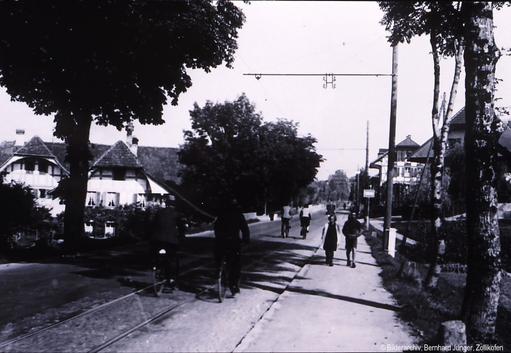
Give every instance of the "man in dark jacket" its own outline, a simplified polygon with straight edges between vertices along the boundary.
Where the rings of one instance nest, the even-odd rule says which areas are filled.
[[[227,261],[229,276],[229,286],[233,295],[240,292],[239,285],[239,281],[241,270],[241,242],[247,244],[250,240],[250,234],[248,225],[235,200],[233,200],[224,204],[224,206],[220,211],[214,225],[215,243],[215,257],[217,268],[220,268],[223,260]],[[240,231],[242,237],[240,240]]]
[[[152,259],[156,262],[157,257],[162,249],[164,250],[167,266],[167,276],[171,276],[175,278],[168,278],[169,280],[174,280],[174,285],[179,271],[179,261],[178,257],[179,243],[179,236],[177,224],[177,220],[175,208],[170,196],[165,197],[165,206],[158,209],[153,220],[151,234],[151,243]]]
[[[342,231],[345,236],[346,246],[347,266],[351,266],[352,268],[356,267],[355,261],[355,257],[358,237],[361,235],[362,226],[360,222],[356,218],[356,212],[351,212],[347,220],[344,224]],[[351,254],[352,256],[352,261],[351,258]]]

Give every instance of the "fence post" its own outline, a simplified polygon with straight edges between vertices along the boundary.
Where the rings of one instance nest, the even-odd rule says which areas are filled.
[[[395,253],[396,235],[396,229],[394,228],[389,228],[388,243],[388,247],[387,252],[390,256],[395,257]]]

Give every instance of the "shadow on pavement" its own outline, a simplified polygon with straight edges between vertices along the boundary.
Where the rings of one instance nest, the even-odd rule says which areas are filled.
[[[318,290],[310,290],[299,287],[289,286],[286,291],[310,295],[315,295],[333,299],[341,300],[358,304],[369,306],[376,308],[387,310],[396,311],[400,311],[401,307],[393,305],[381,303],[363,299],[350,297],[331,293]]]

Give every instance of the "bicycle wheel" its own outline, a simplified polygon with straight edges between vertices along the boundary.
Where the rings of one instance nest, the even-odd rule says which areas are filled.
[[[226,267],[224,262],[221,267],[218,274],[217,283],[217,293],[219,302],[222,303],[225,297],[227,289],[227,288]]]
[[[302,227],[301,232],[302,238],[305,239],[306,239],[307,232],[307,228],[306,227]]]
[[[153,267],[153,288],[154,292],[157,297],[161,295],[163,291],[165,284],[166,280],[165,279],[165,274],[163,269],[161,266],[157,265],[157,266]]]

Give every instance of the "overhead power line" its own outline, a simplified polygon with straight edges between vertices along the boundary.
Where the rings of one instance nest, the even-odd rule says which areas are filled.
[[[336,87],[335,82],[337,77],[390,77],[394,74],[384,73],[245,73],[242,75],[249,76],[254,76],[258,80],[265,76],[277,76],[300,77],[323,77],[323,87],[326,88],[330,85],[334,88]]]

